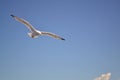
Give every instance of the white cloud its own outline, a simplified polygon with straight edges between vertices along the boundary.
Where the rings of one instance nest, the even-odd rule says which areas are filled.
[[[105,73],[107,74],[103,74],[99,77],[95,78],[95,80],[110,80],[111,74],[112,73]]]

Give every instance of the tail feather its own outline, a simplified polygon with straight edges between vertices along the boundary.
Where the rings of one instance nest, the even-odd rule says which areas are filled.
[[[33,33],[28,33],[28,36],[32,38],[37,38],[38,36],[37,35],[33,35]]]

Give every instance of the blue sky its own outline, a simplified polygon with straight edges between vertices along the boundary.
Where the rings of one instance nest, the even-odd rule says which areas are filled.
[[[111,80],[116,80],[120,79],[120,62],[119,64],[120,58],[120,0],[17,0],[9,0],[11,1],[4,0],[0,0],[0,8],[1,12],[0,19],[0,58],[0,80],[93,80],[101,74],[111,72],[112,76],[111,75]],[[27,34],[29,31],[24,25],[18,22],[11,18],[10,13],[25,19],[28,21],[36,28],[43,31],[47,31],[55,33],[65,38],[66,41],[57,40],[49,37],[42,36],[36,39],[29,38]]]

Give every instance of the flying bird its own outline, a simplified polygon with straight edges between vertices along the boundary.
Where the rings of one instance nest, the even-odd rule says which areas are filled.
[[[37,38],[39,36],[43,35],[52,37],[56,39],[62,40],[66,40],[65,39],[53,33],[49,32],[40,31],[36,29],[27,21],[23,19],[13,15],[11,15],[15,20],[25,25],[30,31],[28,34],[29,37],[33,38]]]

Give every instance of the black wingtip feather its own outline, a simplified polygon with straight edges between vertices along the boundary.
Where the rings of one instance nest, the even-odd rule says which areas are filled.
[[[61,38],[61,40],[66,40],[63,38]]]
[[[10,16],[15,17],[15,16],[11,14]]]

